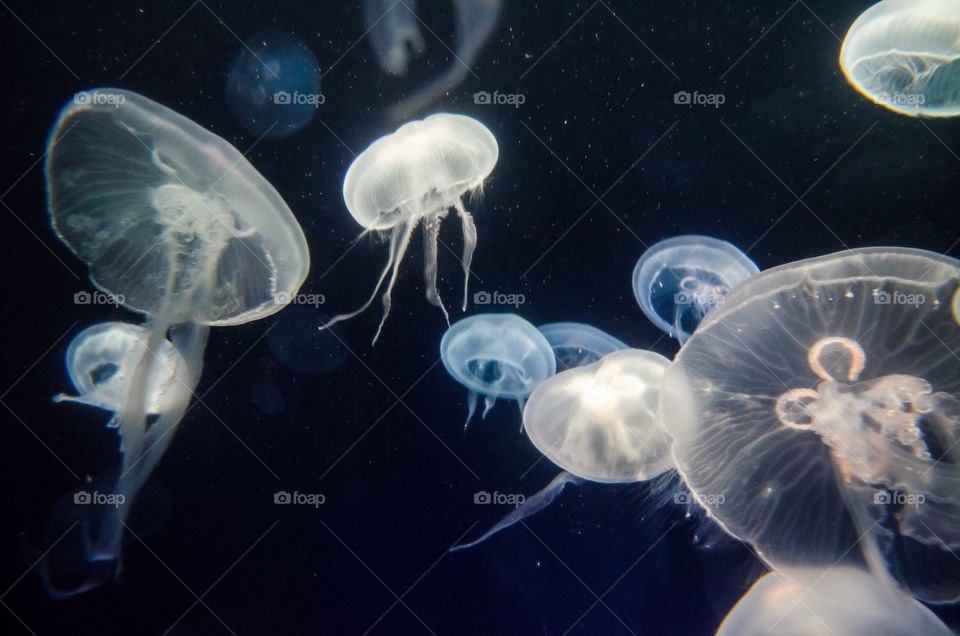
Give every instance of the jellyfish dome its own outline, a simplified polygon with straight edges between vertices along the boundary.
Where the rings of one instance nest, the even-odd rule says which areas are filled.
[[[595,327],[586,324],[570,322],[560,322],[542,325],[538,328],[550,344],[557,359],[558,370],[565,370],[593,363],[611,352],[630,348],[625,343]]]
[[[449,208],[455,208],[461,219],[464,243],[462,262],[465,279],[462,310],[467,306],[469,271],[477,236],[472,216],[464,207],[461,196],[480,188],[495,166],[498,156],[498,145],[492,133],[481,123],[467,116],[441,113],[403,125],[395,132],[379,139],[358,156],[348,169],[343,186],[344,201],[353,218],[367,231],[390,232],[390,243],[388,260],[368,301],[357,311],[335,317],[330,324],[353,317],[369,307],[391,270],[390,279],[382,298],[384,314],[374,338],[376,342],[390,309],[392,289],[398,274],[398,269],[416,227],[422,221],[425,251],[425,280],[427,301],[441,308],[449,324],[449,319],[437,292],[437,256],[439,227]]]
[[[694,331],[707,312],[720,303],[730,290],[759,271],[756,265],[738,249],[728,242],[706,236],[684,235],[660,241],[649,248],[638,261],[633,272],[633,288],[636,299],[646,317],[664,332],[684,343]]]
[[[469,408],[465,428],[473,417],[479,395],[485,396],[484,418],[498,398],[514,399],[521,406],[536,386],[556,372],[556,364],[553,351],[544,337],[532,324],[515,314],[480,314],[459,320],[447,330],[441,340],[440,349],[442,362],[450,375],[469,390]]]
[[[659,410],[663,427],[673,439],[672,453],[686,485],[706,503],[707,512],[731,534],[754,545],[772,567],[826,567],[836,563],[870,566],[872,572],[889,572],[916,597],[934,603],[960,598],[960,380],[960,334],[949,307],[960,283],[960,261],[926,251],[903,248],[870,248],[847,251],[780,266],[758,275],[734,289],[722,305],[711,311],[664,375]]]
[[[657,411],[662,375],[671,362],[657,353],[633,349],[612,352],[594,363],[560,372],[539,384],[526,403],[523,414],[524,430],[535,446],[554,463],[578,477],[592,481],[618,483],[648,480],[672,467],[669,438],[659,425]]]
[[[868,572],[859,568],[840,566],[824,569],[804,568],[768,573],[756,582],[725,618],[716,636],[766,636],[772,634],[801,634],[805,636],[901,636],[913,634],[949,636],[952,632],[927,608],[900,590],[888,588]]]
[[[957,90],[957,65],[960,61],[960,5],[954,0],[884,0],[869,8],[856,19],[844,39],[840,56],[840,67],[855,89],[874,102],[898,113],[910,116],[951,117],[960,114],[960,94]]]

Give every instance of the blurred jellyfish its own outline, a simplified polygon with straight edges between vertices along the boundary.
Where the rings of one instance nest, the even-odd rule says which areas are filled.
[[[730,290],[759,271],[754,263],[730,243],[706,236],[686,235],[663,240],[650,247],[637,262],[633,274],[633,288],[635,296],[645,316],[661,330],[683,343],[689,338],[708,311],[721,302]]]
[[[671,361],[655,353],[634,348],[612,352],[592,364],[563,371],[540,383],[531,395],[523,411],[524,430],[536,448],[563,470],[547,487],[526,500],[499,523],[475,541],[459,546],[455,550],[472,547],[549,505],[568,483],[581,484],[584,480],[603,483],[627,483],[649,480],[673,468],[669,438],[660,425],[657,414],[661,380]]]
[[[115,411],[111,423],[121,435],[122,463],[114,494],[123,496],[126,505],[110,508],[96,528],[89,527],[88,561],[99,570],[106,561],[120,568],[122,532],[131,504],[168,445],[198,383],[209,326],[243,324],[276,313],[304,281],[309,265],[307,246],[299,225],[277,192],[232,145],[179,114],[136,93],[115,89],[99,89],[78,94],[60,115],[49,138],[46,159],[48,205],[53,228],[61,240],[90,267],[90,278],[99,289],[113,295],[128,309],[148,316],[142,328],[113,323],[83,332],[69,349],[68,366],[80,395],[72,400]],[[89,589],[82,585],[63,594]]]
[[[251,134],[270,139],[280,139],[290,136],[304,127],[310,122],[323,99],[320,89],[320,76],[319,63],[310,49],[302,40],[290,35],[273,32],[267,32],[254,37],[246,42],[232,64],[226,85],[226,99],[229,110],[238,123]]]
[[[580,323],[567,322],[543,324],[538,328],[550,345],[554,352],[557,359],[557,370],[561,371],[590,364],[612,352],[629,348],[626,344],[614,337],[592,326]]]
[[[467,304],[470,267],[477,236],[472,216],[464,207],[461,197],[466,193],[479,190],[497,162],[498,146],[493,134],[478,121],[466,116],[441,113],[403,125],[394,133],[380,138],[356,158],[349,168],[344,181],[343,194],[347,208],[365,232],[390,231],[390,247],[387,262],[369,299],[356,311],[334,317],[326,326],[354,317],[369,307],[390,272],[390,279],[382,298],[384,312],[373,340],[374,345],[390,312],[392,290],[398,274],[400,264],[416,227],[422,221],[425,252],[425,280],[427,301],[441,308],[449,325],[449,318],[437,291],[437,258],[439,225],[452,206],[461,218],[464,243],[463,254],[464,287],[463,310]]]
[[[795,634],[807,636],[903,636],[909,634],[938,635],[949,636],[952,632],[927,608],[903,592],[883,586],[878,579],[863,569],[842,566],[825,569],[789,569],[782,572],[772,572],[759,579],[729,613],[718,630],[717,636],[765,636],[771,634]]]
[[[416,14],[416,0],[364,0],[363,8],[365,28],[369,36],[377,62],[382,70],[392,75],[400,76],[406,74],[409,66],[411,55],[418,56],[425,50],[425,43]]]
[[[464,428],[468,426],[475,412],[479,395],[484,395],[485,405],[482,417],[486,416],[498,398],[515,399],[522,410],[525,400],[537,385],[556,373],[556,363],[552,349],[541,333],[527,321],[515,314],[480,314],[459,320],[445,332],[440,345],[441,359],[448,373],[461,384],[469,389],[468,413]]]
[[[346,361],[348,353],[344,337],[337,328],[322,331],[318,328],[330,320],[329,316],[309,306],[298,305],[290,307],[279,315],[268,329],[266,340],[271,353],[288,368],[299,373],[318,375],[330,373],[340,368]]]
[[[853,24],[844,39],[840,56],[840,66],[849,82],[868,99],[897,113],[912,116],[949,117],[960,114],[960,92],[958,88],[957,68],[960,61],[960,5],[954,0],[885,0],[874,5],[861,14]]]
[[[917,598],[931,602],[950,602],[960,597],[960,378],[955,352],[960,350],[960,336],[949,307],[960,283],[960,261],[922,250],[902,248],[873,248],[847,251],[776,267],[736,287],[717,310],[711,311],[664,376],[660,405],[661,423],[673,440],[673,458],[689,489],[729,534],[754,545],[771,567],[828,567],[834,563],[869,566],[876,577],[889,572]]]

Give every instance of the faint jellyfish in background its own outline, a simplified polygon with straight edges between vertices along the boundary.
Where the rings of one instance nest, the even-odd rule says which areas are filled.
[[[319,63],[307,45],[295,36],[274,32],[268,32],[254,37],[247,41],[231,65],[226,88],[226,101],[231,114],[244,129],[257,136],[269,139],[281,139],[296,133],[310,122],[323,99],[320,89],[321,85]]]
[[[498,145],[493,135],[483,124],[467,116],[441,113],[403,125],[395,133],[379,138],[353,161],[344,179],[343,194],[347,209],[366,232],[390,232],[390,244],[387,262],[368,300],[356,311],[334,317],[326,327],[355,316],[369,308],[389,273],[390,278],[382,298],[383,315],[373,339],[376,343],[390,310],[392,289],[397,278],[400,264],[416,227],[422,221],[424,245],[426,297],[430,303],[441,308],[449,325],[449,318],[437,292],[438,227],[452,206],[461,218],[464,244],[462,262],[464,277],[463,310],[467,305],[469,276],[477,235],[472,216],[464,207],[461,197],[467,193],[481,190],[484,179],[492,172],[498,158]]]
[[[82,334],[68,357],[72,377],[81,395],[72,399],[116,411],[111,421],[121,439],[122,462],[113,494],[124,497],[125,505],[107,508],[96,528],[88,528],[88,560],[95,571],[112,562],[117,573],[121,566],[122,531],[134,499],[164,453],[199,381],[209,327],[242,324],[273,314],[284,306],[276,298],[294,295],[305,278],[310,263],[305,238],[292,213],[275,190],[232,145],[183,116],[136,93],[114,89],[99,89],[78,94],[60,115],[49,138],[45,165],[50,221],[59,239],[90,267],[90,280],[128,309],[148,316],[141,328],[111,324]],[[60,590],[67,595],[90,588],[80,584],[76,590]],[[171,359],[176,372],[170,375]]]
[[[932,611],[898,589],[887,587],[864,569],[847,566],[821,568],[796,568],[767,574],[758,580],[731,610],[717,631],[717,636],[764,636],[772,634],[801,634],[805,636],[899,636],[915,634],[948,636],[952,633]]]
[[[612,352],[630,348],[626,344],[599,329],[586,324],[570,322],[559,322],[542,325],[538,328],[550,345],[554,352],[557,360],[557,371],[561,371],[590,364]]]
[[[416,0],[364,0],[364,25],[374,51],[377,62],[382,70],[392,75],[401,76],[406,74],[412,56],[419,56],[425,49],[425,43],[416,14]]]
[[[690,337],[709,310],[721,303],[729,291],[759,271],[756,265],[733,245],[727,242],[706,236],[684,235],[660,241],[649,248],[638,261],[633,271],[633,291],[644,315],[660,329],[683,344]]]
[[[957,67],[960,62],[960,5],[954,0],[885,0],[870,7],[856,19],[844,39],[840,56],[840,66],[850,84],[870,100],[895,112],[910,116],[951,117],[960,114],[960,96]]]
[[[441,359],[448,373],[461,384],[469,389],[468,413],[464,428],[466,429],[475,412],[479,396],[483,395],[485,400],[484,419],[498,398],[514,399],[521,408],[533,389],[556,372],[556,364],[553,351],[543,335],[531,324],[515,314],[480,314],[459,320],[445,332],[440,345]]]
[[[563,471],[545,488],[529,498],[478,539],[454,549],[465,549],[479,544],[498,532],[543,509],[552,502],[568,483],[580,484],[586,481],[605,483],[628,483],[651,480],[673,468],[669,438],[660,425],[657,413],[661,380],[670,360],[656,353],[634,349],[627,349],[611,353],[591,364],[563,371],[540,383],[532,393],[523,411],[524,430],[535,447]]]
[[[673,440],[672,453],[687,487],[703,501],[711,517],[730,534],[753,545],[770,567],[829,567],[834,564],[868,566],[875,577],[893,577],[921,601],[950,603],[960,597],[960,372],[954,352],[960,350],[960,334],[949,307],[960,285],[960,261],[935,253],[905,248],[856,249],[788,264],[763,272],[733,290],[722,305],[710,312],[664,375],[660,404],[661,423]]]

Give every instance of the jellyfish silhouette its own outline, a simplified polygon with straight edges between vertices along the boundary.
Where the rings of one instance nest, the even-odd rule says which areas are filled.
[[[246,42],[231,66],[226,87],[226,102],[233,117],[250,133],[269,139],[281,139],[296,133],[309,123],[322,101],[319,64],[313,53],[303,41],[293,36],[272,32],[268,32],[255,36]]]
[[[416,0],[365,0],[363,8],[364,16],[364,25],[374,51],[376,60],[382,70],[392,75],[401,76],[407,73],[411,56],[421,55],[426,47],[416,14]]]
[[[356,311],[334,317],[325,327],[356,316],[371,305],[389,272],[390,278],[382,298],[384,313],[373,339],[375,345],[391,308],[391,295],[401,262],[416,227],[422,220],[425,251],[425,280],[427,301],[441,308],[449,325],[449,318],[437,292],[437,243],[440,224],[452,206],[461,218],[464,242],[462,263],[464,274],[463,310],[467,305],[470,266],[477,238],[473,217],[465,208],[461,199],[464,194],[481,188],[484,180],[492,171],[498,157],[498,145],[492,133],[478,121],[462,115],[434,114],[421,121],[408,122],[393,133],[377,140],[354,160],[345,177],[343,191],[346,207],[366,232],[390,231],[390,243],[388,260],[368,300]]]
[[[83,332],[68,352],[68,368],[80,395],[72,400],[114,411],[110,421],[121,437],[122,465],[113,495],[121,495],[127,504],[110,509],[89,540],[91,565],[112,562],[120,571],[122,532],[132,502],[164,452],[198,382],[209,326],[241,324],[270,315],[285,306],[277,300],[294,296],[308,270],[309,258],[302,230],[277,192],[232,145],[181,115],[136,93],[115,89],[98,89],[78,94],[61,113],[49,137],[45,169],[51,223],[59,238],[90,267],[90,278],[98,288],[115,296],[125,308],[148,316],[140,329],[113,323]]]
[[[557,359],[557,370],[561,371],[593,363],[611,352],[630,348],[626,344],[599,329],[586,324],[570,322],[561,322],[542,325],[538,328],[550,345],[554,352]]]
[[[951,117],[960,114],[960,94],[957,90],[957,69],[960,62],[960,5],[954,0],[885,0],[870,7],[856,19],[844,39],[840,56],[840,66],[851,85],[868,99],[895,112],[910,116]]]
[[[758,275],[733,290],[722,305],[710,312],[665,374],[659,407],[662,424],[673,440],[672,452],[678,469],[691,492],[702,495],[709,513],[729,534],[754,545],[764,560],[774,568],[866,564],[876,577],[890,573],[918,599],[943,603],[960,598],[960,375],[954,353],[960,349],[960,334],[949,305],[960,284],[960,261],[926,251],[903,248],[872,248],[847,251],[781,266]]]
[[[554,500],[568,483],[580,484],[586,481],[605,483],[629,483],[649,480],[673,468],[669,438],[660,425],[657,414],[661,379],[671,361],[655,353],[634,349],[626,349],[608,354],[594,363],[560,372],[540,383],[531,395],[523,411],[524,430],[535,447],[563,471],[543,489],[526,500],[491,529],[474,541],[453,548],[459,550],[475,546],[502,530],[542,510]]]
[[[689,338],[708,311],[721,302],[731,289],[759,271],[754,263],[730,243],[706,236],[686,235],[663,240],[650,247],[637,262],[633,272],[633,288],[635,296],[645,316],[661,330],[683,343]]]
[[[530,323],[515,314],[480,314],[459,320],[445,332],[440,345],[441,359],[449,374],[469,390],[468,413],[464,428],[468,426],[475,412],[479,396],[484,395],[485,405],[482,418],[486,416],[498,398],[515,399],[522,410],[526,399],[537,385],[556,373],[556,365],[553,352],[543,335]]]

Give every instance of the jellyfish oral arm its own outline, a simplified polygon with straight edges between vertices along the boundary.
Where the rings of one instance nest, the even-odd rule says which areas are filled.
[[[464,292],[462,310],[466,312],[468,301],[468,293],[470,274],[470,269],[474,252],[477,242],[477,231],[471,214],[464,207],[462,202],[458,198],[455,202],[455,207],[461,220],[464,244],[462,262],[464,274]]]
[[[424,276],[426,297],[429,302],[442,310],[448,327],[450,326],[449,315],[440,298],[437,288],[438,254],[438,238],[439,228],[446,213],[446,209],[441,211],[428,214],[423,223],[424,255]]]

